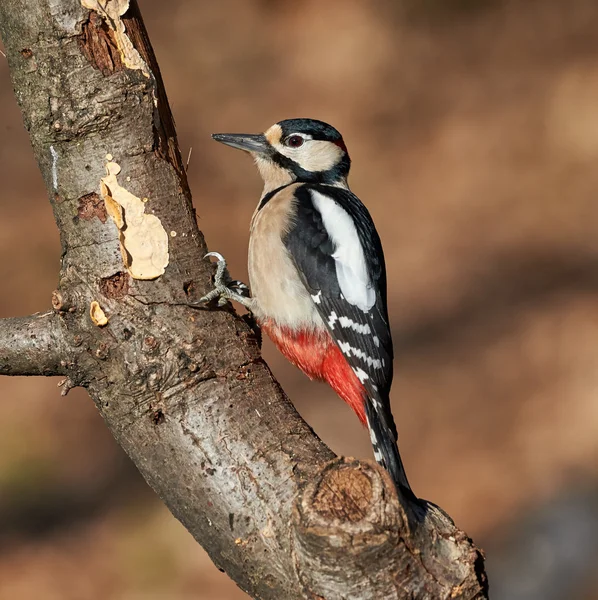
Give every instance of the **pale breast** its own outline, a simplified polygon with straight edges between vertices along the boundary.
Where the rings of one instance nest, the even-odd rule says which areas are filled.
[[[252,296],[255,302],[253,310],[257,320],[272,319],[280,326],[314,329],[323,327],[323,323],[316,309],[313,301],[300,278],[288,252],[283,243],[282,237],[292,224],[295,211],[293,193],[297,185],[290,185],[277,194],[260,210],[256,211],[252,220],[248,262],[248,269]]]

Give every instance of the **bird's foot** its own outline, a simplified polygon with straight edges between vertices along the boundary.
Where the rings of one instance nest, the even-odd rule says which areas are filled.
[[[222,255],[216,252],[209,252],[204,258],[213,257],[217,257],[217,269],[214,278],[214,288],[204,296],[198,300],[197,304],[207,304],[218,297],[218,306],[222,307],[230,300],[234,300],[251,310],[251,301],[249,287],[241,281],[231,279],[226,266],[226,261]]]

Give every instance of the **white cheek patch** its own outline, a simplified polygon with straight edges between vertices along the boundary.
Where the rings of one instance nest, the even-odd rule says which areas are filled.
[[[334,243],[335,249],[333,256],[335,262],[337,278],[344,298],[351,304],[366,312],[372,308],[376,300],[376,294],[369,277],[364,254],[357,231],[348,213],[333,199],[319,192],[312,190],[311,195],[315,207],[319,211],[328,234]]]
[[[340,147],[331,142],[322,140],[314,140],[302,133],[301,135],[306,141],[303,145],[297,148],[288,147],[280,143],[275,144],[275,147],[278,152],[297,163],[303,169],[310,172],[318,172],[327,171],[332,168],[341,160],[343,153]]]

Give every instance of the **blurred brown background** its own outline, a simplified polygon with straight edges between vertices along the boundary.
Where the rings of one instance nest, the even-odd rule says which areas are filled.
[[[597,0],[328,0],[222,0],[218,2],[140,0],[175,114],[183,155],[193,146],[189,173],[202,228],[212,249],[226,253],[233,276],[244,278],[249,219],[260,194],[260,180],[249,158],[210,141],[210,131],[259,132],[282,118],[308,116],[330,122],[342,131],[353,158],[352,188],[369,205],[385,246],[389,276],[391,317],[397,354],[393,400],[405,462],[416,493],[441,505],[486,551],[493,600],[586,600],[598,598],[598,5]],[[205,554],[152,494],[112,440],[86,394],[77,389],[61,399],[55,379],[2,378],[0,388],[0,600],[234,600],[247,597],[212,566]],[[0,313],[1,317],[46,310],[59,273],[59,243],[51,213],[10,86],[5,58],[0,57]],[[265,343],[264,354],[308,422],[336,452],[369,458],[369,441],[351,413],[325,387],[306,380]]]

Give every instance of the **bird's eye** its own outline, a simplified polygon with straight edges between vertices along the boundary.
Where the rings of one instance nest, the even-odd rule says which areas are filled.
[[[288,146],[293,148],[297,148],[303,145],[304,141],[304,137],[297,135],[292,135],[287,139],[286,144]]]

